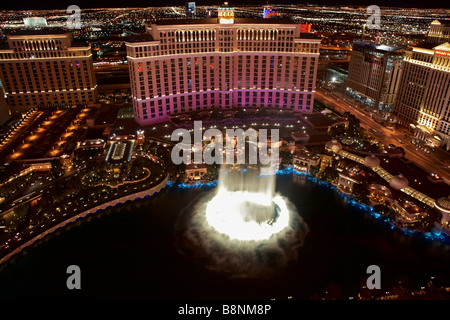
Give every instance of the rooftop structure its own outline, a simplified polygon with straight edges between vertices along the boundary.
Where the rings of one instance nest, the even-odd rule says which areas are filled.
[[[374,167],[376,167],[380,165],[380,159],[374,155],[370,155],[370,156],[365,157],[364,161],[364,165],[371,168]]]
[[[367,180],[369,174],[357,165],[346,169],[339,173],[338,187],[340,191],[348,194],[352,193],[355,184],[359,184],[366,180]]]
[[[430,30],[428,34],[427,42],[437,45],[447,42],[450,42],[450,21],[446,21],[434,20],[430,25]]]
[[[332,140],[326,143],[325,146],[325,150],[330,151],[337,154],[338,153],[342,150],[342,146],[340,142],[335,139],[332,139]]]
[[[186,180],[189,181],[201,180],[207,173],[207,168],[206,164],[196,164],[192,163],[187,165],[185,170],[186,172]]]
[[[23,19],[24,21],[24,26],[27,27],[32,28],[41,27],[45,27],[47,26],[47,22],[46,18],[40,17],[29,17]]]
[[[409,183],[406,177],[401,174],[397,174],[399,175],[394,176],[389,180],[389,184],[393,189],[398,190],[402,189],[408,186]]]

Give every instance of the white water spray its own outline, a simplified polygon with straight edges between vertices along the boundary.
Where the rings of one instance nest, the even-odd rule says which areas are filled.
[[[199,198],[193,206],[182,213],[176,225],[176,245],[181,253],[194,259],[208,268],[217,272],[224,273],[232,277],[244,277],[248,278],[263,277],[287,265],[289,261],[297,259],[298,248],[302,246],[308,230],[307,225],[298,214],[294,205],[284,197],[275,192],[276,175],[260,175],[259,170],[251,169],[241,171],[235,170],[222,166],[217,189]]]

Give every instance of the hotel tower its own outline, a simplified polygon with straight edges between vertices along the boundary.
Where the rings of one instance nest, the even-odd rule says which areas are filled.
[[[146,34],[126,43],[131,82],[131,89],[135,120],[142,126],[169,120],[170,116],[201,110],[244,108],[271,108],[302,113],[312,113],[313,106],[320,39],[310,34],[300,33],[301,26],[288,19],[263,19],[235,18],[233,8],[220,7],[217,18],[161,20],[146,26]]]
[[[7,36],[9,49],[0,50],[0,76],[11,111],[16,114],[25,112],[37,106],[64,106],[80,104],[94,104],[97,98],[96,82],[93,67],[91,50],[88,45],[76,46],[72,44],[72,34],[57,31],[35,30],[23,30]]]
[[[415,136],[420,139],[425,140],[429,145],[436,146],[443,144],[450,148],[450,43],[446,43],[436,46],[428,44],[421,46],[414,47],[406,52],[402,65],[402,74],[396,99],[394,113],[398,118],[400,122],[406,125],[410,125],[415,128]]]
[[[366,41],[355,41],[353,45],[353,49],[351,53],[347,82],[347,94],[356,97],[370,108],[378,111],[382,114],[389,114],[392,110],[400,76],[400,68],[404,52],[397,47],[382,45],[375,45],[374,43]]]

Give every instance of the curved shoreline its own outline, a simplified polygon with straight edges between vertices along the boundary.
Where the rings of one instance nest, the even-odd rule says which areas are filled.
[[[84,217],[87,217],[88,214],[95,213],[109,208],[113,206],[117,206],[130,200],[132,201],[151,196],[165,188],[169,179],[169,175],[166,175],[165,179],[156,185],[151,188],[114,199],[99,205],[91,208],[69,218],[46,230],[38,235],[32,238],[4,256],[0,260],[0,266],[11,258],[36,242],[43,239],[48,235],[53,233],[58,230]]]
[[[101,210],[109,209],[110,207],[120,205],[127,201],[132,201],[151,196],[160,191],[167,186],[171,187],[175,184],[169,181],[169,176],[167,175],[164,180],[157,185],[151,188],[112,200],[82,212],[65,220],[24,243],[0,259],[0,266],[11,258],[36,242],[79,219],[85,217],[89,214],[97,212]],[[364,213],[370,215],[374,220],[379,221],[383,216],[373,211],[373,206],[363,204],[354,200],[352,196],[344,193],[330,183],[325,181],[322,181],[310,175],[310,174],[298,172],[290,168],[277,172],[282,175],[288,174],[304,176],[320,184],[325,184],[330,187],[344,197],[350,200],[349,204],[364,209]],[[391,223],[389,219],[381,219],[381,222],[388,225],[393,230],[399,231],[404,234],[423,235],[429,240],[436,240],[444,242],[447,237],[435,234],[432,232],[426,233],[409,230],[404,230]],[[194,188],[210,186],[217,186],[217,180],[215,181],[206,183],[184,184],[184,183],[177,185],[181,188]]]
[[[303,176],[316,183],[327,186],[336,192],[340,196],[348,200],[348,206],[358,207],[365,214],[367,214],[378,223],[381,223],[389,227],[391,230],[399,232],[405,235],[419,235],[423,236],[429,240],[436,240],[442,243],[450,242],[450,237],[444,233],[440,234],[435,233],[432,231],[425,233],[426,232],[415,231],[407,229],[403,229],[392,223],[390,219],[374,211],[372,206],[357,202],[351,194],[346,194],[334,185],[329,182],[320,180],[308,173],[299,172],[289,167],[278,171],[276,175],[294,175]],[[217,179],[216,181],[203,183],[197,182],[193,184],[178,184],[178,187],[182,189],[198,188],[217,185]],[[169,182],[170,186],[173,185]]]
[[[331,183],[326,181],[323,181],[307,173],[298,172],[292,169],[293,168],[289,168],[277,173],[278,174],[293,174],[307,177],[317,183],[321,184],[325,184],[332,189],[337,192],[340,196],[349,200],[347,205],[352,206],[356,206],[360,209],[364,211],[364,214],[370,215],[376,222],[380,222],[388,226],[391,230],[395,231],[400,232],[405,235],[419,235],[423,236],[429,240],[437,240],[443,243],[447,243],[450,241],[450,237],[445,234],[446,233],[440,234],[434,233],[433,231],[427,232],[416,231],[407,229],[403,229],[392,223],[390,219],[385,216],[374,211],[372,205],[368,205],[358,202],[354,198],[351,194],[347,194],[343,192],[337,187]]]

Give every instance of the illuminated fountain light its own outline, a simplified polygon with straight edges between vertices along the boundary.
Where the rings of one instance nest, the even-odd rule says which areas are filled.
[[[234,170],[227,171],[224,166],[219,175],[219,184],[217,193],[212,200],[208,202],[205,213],[208,224],[218,232],[228,236],[232,239],[237,240],[248,241],[252,240],[256,241],[269,239],[273,235],[281,231],[289,225],[289,211],[283,198],[275,195],[275,174],[263,175],[259,174],[259,170],[253,169],[242,172]]]
[[[252,241],[268,240],[272,235],[279,233],[289,225],[289,211],[284,200],[281,196],[277,196],[270,198],[263,194],[246,192],[230,192],[220,189],[216,196],[207,204],[206,211],[206,219],[209,225],[218,232],[228,236],[233,240]],[[267,212],[271,212],[273,216],[267,216]]]
[[[207,269],[226,274],[231,277],[243,277],[247,278],[264,277],[274,272],[278,272],[290,262],[298,258],[298,248],[302,246],[309,230],[307,225],[298,213],[296,207],[288,200],[275,192],[275,175],[261,175],[254,169],[234,171],[221,168],[217,189],[209,192],[199,198],[188,208],[182,212],[175,226],[175,244],[180,253],[202,263]]]

